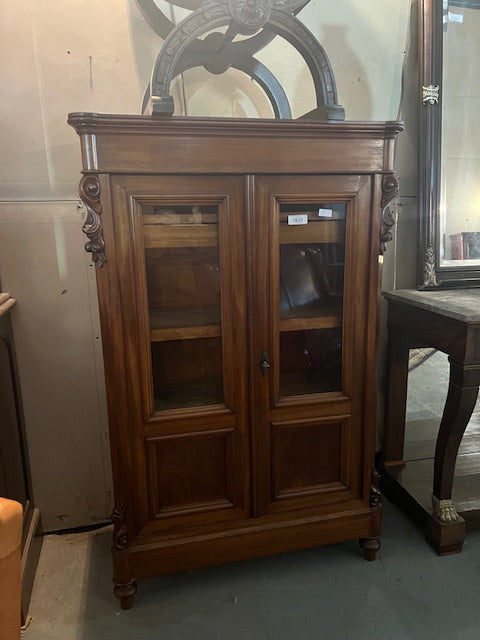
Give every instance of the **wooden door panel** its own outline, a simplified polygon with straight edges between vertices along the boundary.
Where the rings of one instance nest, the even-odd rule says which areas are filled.
[[[152,519],[223,508],[234,507],[235,498],[232,491],[233,479],[228,472],[232,465],[226,464],[233,454],[231,447],[231,431],[199,434],[189,437],[148,439],[146,444],[148,462],[151,515]]]
[[[253,366],[251,392],[254,399],[253,430],[256,445],[254,461],[256,515],[363,498],[364,479],[362,475],[365,402],[364,386],[367,349],[371,238],[375,237],[370,218],[371,177],[367,176],[304,176],[286,177],[262,176],[255,179],[254,213],[251,217],[251,242],[260,237],[263,250],[256,249],[249,259],[255,263],[251,289],[257,310],[256,332],[251,342],[251,358],[256,365],[262,352],[267,353],[269,369]]]
[[[342,422],[302,422],[272,423],[271,435],[272,451],[273,493],[275,499],[321,492],[326,487],[333,485],[345,485],[345,465],[342,459]]]
[[[112,178],[113,205],[123,324],[126,336],[125,345],[126,374],[132,391],[131,415],[126,436],[132,451],[132,474],[137,480],[133,485],[130,502],[135,510],[136,533],[140,536],[184,527],[203,526],[249,515],[249,454],[246,389],[247,374],[244,207],[244,179],[233,177],[224,178],[164,176],[120,176]]]

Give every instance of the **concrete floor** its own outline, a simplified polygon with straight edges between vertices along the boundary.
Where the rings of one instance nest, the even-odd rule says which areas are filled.
[[[384,500],[383,547],[374,563],[364,561],[355,541],[321,548],[141,581],[133,609],[123,612],[112,594],[110,553],[111,532],[109,527],[89,533],[47,536],[43,546],[30,608],[33,620],[23,635],[24,640],[183,640],[381,640],[477,640],[480,634],[480,531],[468,532],[462,553],[440,558],[426,544],[420,531],[393,505]],[[409,412],[440,411],[443,382],[449,378],[444,371],[436,375],[426,396],[415,392],[415,380],[428,379],[435,368],[442,369],[442,354],[436,355],[410,374]]]
[[[426,361],[409,373],[408,380],[407,407],[407,421],[431,417],[441,417],[447,394],[449,379],[449,365],[447,355],[436,350]]]

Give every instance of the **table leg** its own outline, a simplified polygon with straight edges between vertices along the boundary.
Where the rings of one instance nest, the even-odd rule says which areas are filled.
[[[432,502],[435,515],[443,522],[453,522],[459,519],[451,497],[456,459],[458,450],[465,430],[469,422],[477,400],[480,371],[478,366],[470,367],[454,360],[450,356],[450,377],[448,393],[437,439],[434,464],[434,476]]]
[[[385,419],[383,445],[383,466],[404,466],[404,443],[408,376],[409,342],[407,334],[395,333],[392,329],[389,336],[387,356],[387,369],[388,375],[385,405]]]

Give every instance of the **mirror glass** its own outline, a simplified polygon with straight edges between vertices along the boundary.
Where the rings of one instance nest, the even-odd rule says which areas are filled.
[[[480,129],[478,115],[480,111],[480,0],[419,0],[419,78],[422,97],[419,116],[419,236],[418,289],[463,288],[480,287]]]
[[[480,2],[443,0],[443,53],[441,166],[440,171],[441,179],[439,208],[440,218],[440,266],[459,266],[480,265],[480,128],[479,124],[480,104]]]

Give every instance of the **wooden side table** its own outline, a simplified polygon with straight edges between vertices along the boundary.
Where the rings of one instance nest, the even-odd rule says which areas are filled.
[[[424,527],[427,539],[440,556],[461,551],[465,535],[465,519],[460,516],[452,500],[452,487],[458,449],[476,403],[480,381],[480,288],[467,290],[433,291],[401,290],[383,293],[388,302],[388,379],[386,397],[384,442],[379,464],[382,475],[382,487],[385,495],[401,503]],[[449,388],[436,443],[433,471],[432,504],[428,505],[418,500],[413,491],[405,486],[404,442],[409,348],[432,347],[449,355],[450,369]],[[480,498],[480,484],[477,491]]]

